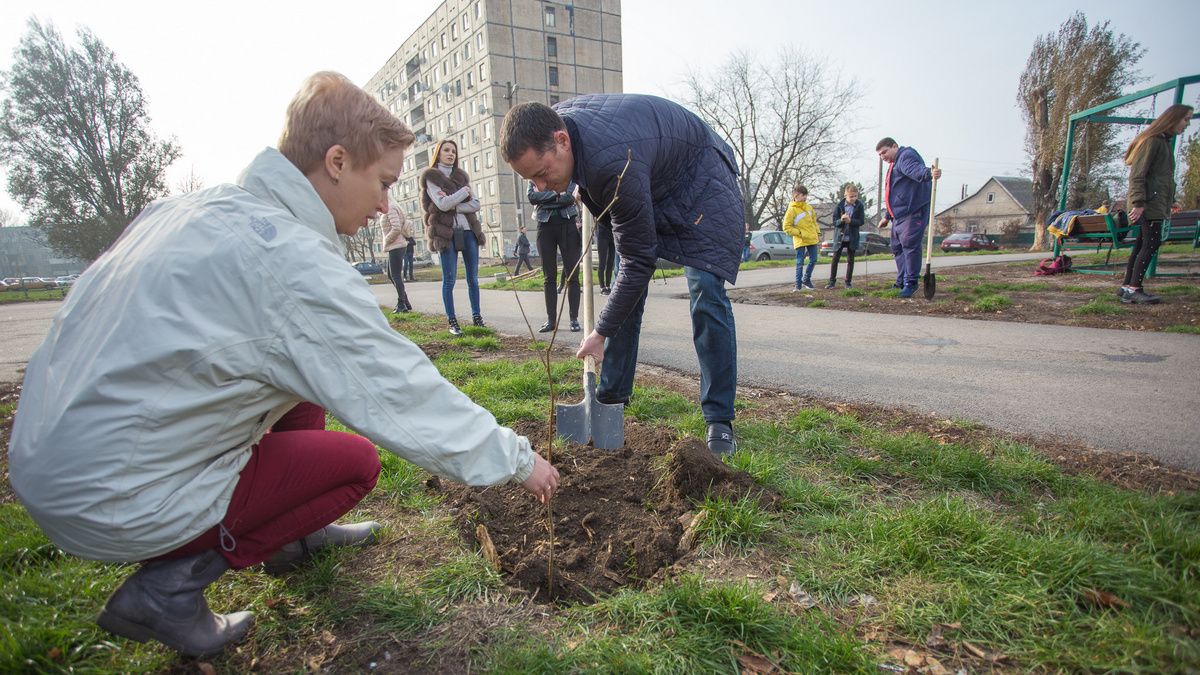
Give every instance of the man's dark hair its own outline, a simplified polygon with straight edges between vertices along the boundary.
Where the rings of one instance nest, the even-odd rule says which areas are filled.
[[[877,143],[875,150],[878,151],[885,147],[898,146],[898,144],[893,138],[889,137],[885,137]]]
[[[799,193],[804,195],[808,195],[808,190],[806,186],[800,183],[796,183],[793,189],[793,192]]]
[[[554,146],[553,132],[565,129],[565,124],[560,116],[551,108],[543,104],[534,102],[525,102],[517,105],[510,109],[503,119],[500,132],[500,148],[504,161],[510,162],[521,156],[529,149],[535,149],[539,154],[551,150]]]

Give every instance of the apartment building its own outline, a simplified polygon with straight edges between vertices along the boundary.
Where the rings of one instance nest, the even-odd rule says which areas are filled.
[[[620,0],[580,0],[572,2],[545,2],[538,0],[446,0],[400,47],[364,87],[410,126],[418,138],[405,161],[404,171],[391,196],[404,209],[418,234],[417,256],[429,256],[423,231],[419,193],[419,176],[429,165],[436,142],[447,137],[458,142],[461,167],[469,174],[482,206],[479,216],[488,240],[482,255],[494,258],[511,256],[521,221],[534,229],[535,222],[526,198],[526,183],[502,161],[498,145],[498,130],[504,115],[516,103],[537,101],[551,105],[579,94],[622,91],[622,54]]]

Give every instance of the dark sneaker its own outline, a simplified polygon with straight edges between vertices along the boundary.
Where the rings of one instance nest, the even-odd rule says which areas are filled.
[[[812,281],[805,281],[803,284],[804,288],[811,290],[815,290],[815,286],[810,282]]]
[[[606,295],[606,296],[610,294],[610,289],[607,287],[602,287],[600,291],[601,296],[602,295]]]
[[[850,289],[854,288],[853,287],[851,282],[847,281],[845,284],[845,288]]]
[[[555,327],[554,323],[548,320],[538,329],[538,333],[548,333],[553,331]]]
[[[473,315],[473,325],[476,327],[486,327],[485,323],[480,315]]]
[[[449,328],[449,332],[454,336],[462,336],[462,331],[455,317],[448,319]]]
[[[1124,300],[1129,291],[1123,286],[1117,289],[1116,293],[1116,297],[1121,300]]]
[[[837,283],[831,281],[824,286],[825,289],[831,289],[835,288],[836,284]]]
[[[1140,288],[1129,292],[1122,298],[1122,302],[1136,304],[1157,304],[1161,302],[1161,298],[1144,292]]]
[[[718,422],[708,424],[707,433],[707,443],[709,450],[719,457],[733,454],[737,450],[736,443],[730,423]]]
[[[577,320],[573,319],[570,322],[570,332],[581,332],[581,325]]]
[[[907,284],[903,286],[903,287],[899,296],[901,298],[911,298],[915,293],[917,289],[917,284]]]

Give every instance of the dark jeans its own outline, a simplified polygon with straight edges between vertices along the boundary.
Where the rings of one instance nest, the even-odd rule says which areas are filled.
[[[411,309],[412,307],[406,292],[404,281],[403,267],[404,249],[396,248],[388,251],[389,261],[389,276],[395,286],[398,296],[397,309]]]
[[[539,223],[537,235],[538,249],[541,256],[544,280],[544,294],[548,322],[557,323],[557,256],[561,254],[565,274],[575,269],[580,257],[582,243],[581,234],[574,220],[552,217],[548,222]],[[576,269],[568,284],[568,299],[570,320],[577,320],[581,294],[579,271]]]
[[[468,230],[464,233],[466,242],[462,253],[468,290],[468,296],[473,316],[481,316],[478,277],[479,249],[473,232]],[[444,249],[440,253],[440,260],[442,275],[442,297],[445,311],[448,318],[456,318],[453,293],[456,282],[458,253],[454,246],[454,240],[450,239]]]
[[[597,232],[596,237],[599,266],[599,283],[602,288],[611,288],[612,279],[614,271],[615,247],[611,226],[597,225]]]
[[[694,345],[700,367],[700,399],[703,417],[708,422],[732,421],[735,417],[734,404],[737,376],[736,331],[732,309],[721,278],[708,272],[684,266],[689,292]],[[627,403],[632,394],[646,294],[644,290],[642,295],[615,335],[606,339],[597,398],[604,403]]]
[[[1128,260],[1124,278],[1124,285],[1135,288],[1140,288],[1147,268],[1161,244],[1162,219],[1149,221],[1143,217],[1139,222],[1138,234]]]
[[[846,275],[845,282],[851,285],[855,258],[855,244],[848,240],[840,242],[834,251],[831,264],[830,279],[831,284],[836,281],[839,262],[843,250],[847,251],[848,256],[847,260]]]
[[[407,280],[415,280],[413,270],[415,244],[410,243],[405,247],[402,265],[402,277]]]
[[[922,254],[922,242],[924,237],[927,221],[927,215],[923,213],[894,221],[891,228],[891,249],[897,265],[897,282],[905,286],[913,286],[917,285],[920,273]]]
[[[529,271],[534,270],[529,259],[528,253],[527,251],[522,253],[517,253],[517,263],[513,273],[514,276],[520,273],[522,263],[526,266]]]

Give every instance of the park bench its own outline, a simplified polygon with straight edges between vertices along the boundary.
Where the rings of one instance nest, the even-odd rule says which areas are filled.
[[[1096,254],[1106,247],[1105,263],[1096,265],[1075,265],[1072,270],[1080,273],[1101,274],[1111,274],[1116,267],[1111,262],[1111,257],[1114,250],[1132,247],[1137,238],[1138,226],[1129,224],[1125,211],[1118,211],[1114,213],[1082,215],[1075,216],[1069,220],[1064,236],[1055,236],[1054,254],[1057,258],[1066,248],[1075,249],[1090,248],[1094,245]]]

